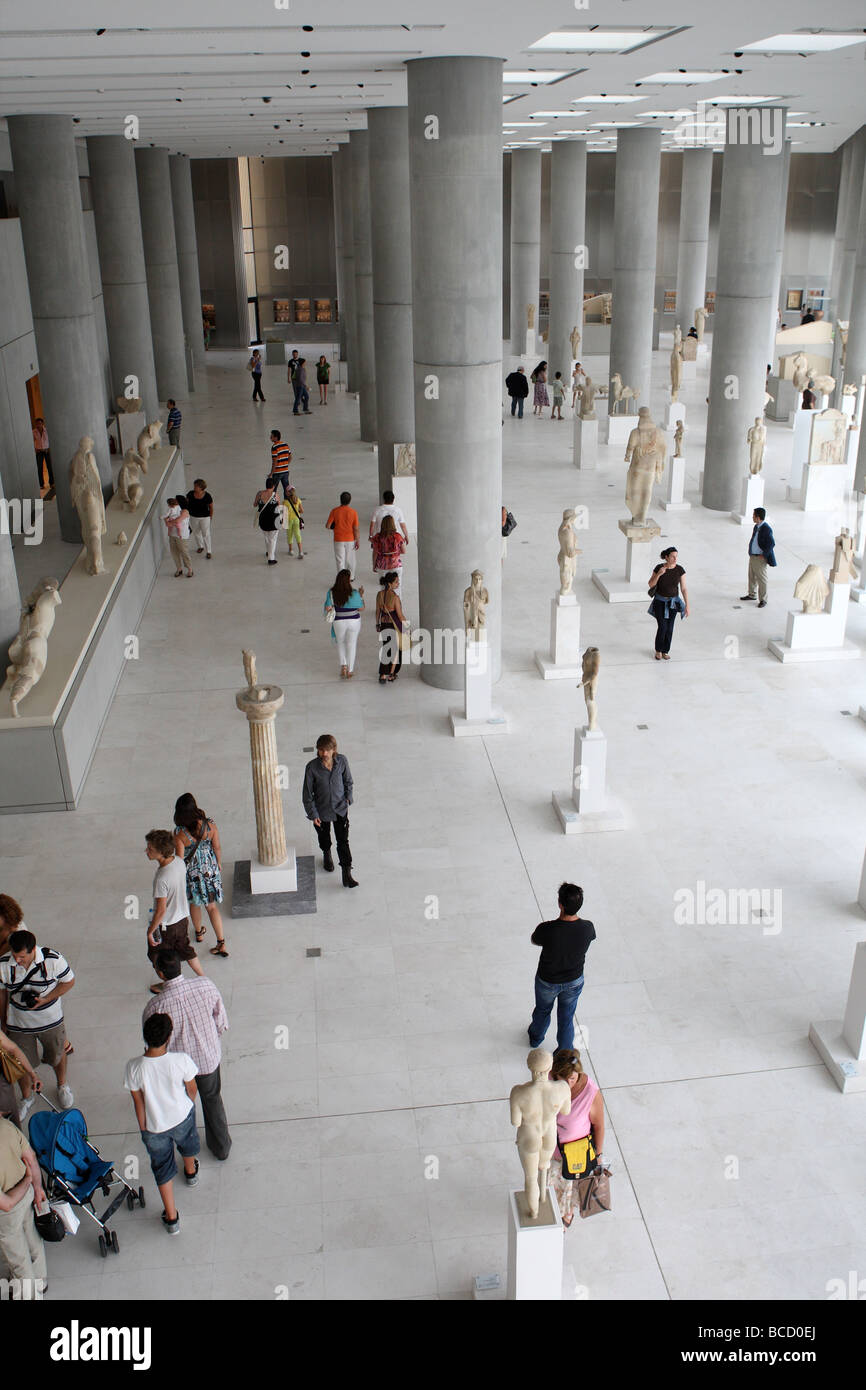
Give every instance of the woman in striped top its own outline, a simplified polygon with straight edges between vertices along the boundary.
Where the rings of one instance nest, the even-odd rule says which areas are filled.
[[[353,677],[356,652],[360,630],[360,616],[364,606],[364,586],[354,589],[349,569],[341,569],[337,575],[331,589],[327,593],[324,606],[325,617],[331,624],[332,640],[336,642],[340,658],[340,677],[349,679]]]

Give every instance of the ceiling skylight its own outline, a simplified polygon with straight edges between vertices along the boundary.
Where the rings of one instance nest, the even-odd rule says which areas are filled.
[[[580,115],[588,114],[588,112],[572,109],[566,110],[544,110],[531,113],[532,116],[536,117],[556,119],[557,118],[573,118]]]
[[[553,31],[529,46],[531,50],[540,50],[570,52],[599,52],[626,53],[673,31],[668,27],[639,30],[617,29],[604,30],[599,28],[567,29]]]
[[[796,33],[778,34],[766,39],[743,45],[742,51],[770,53],[813,53],[826,52],[866,42],[866,34],[822,33],[807,33]]]
[[[503,82],[508,83],[539,83],[544,84],[557,81],[569,75],[567,70],[557,71],[544,69],[537,71],[525,70],[503,71]]]
[[[645,84],[649,83],[661,85],[692,84],[703,83],[720,80],[724,76],[730,75],[729,72],[706,70],[685,70],[683,71],[669,71],[657,72],[640,80]]]
[[[592,104],[619,104],[642,101],[646,99],[646,95],[631,95],[594,94],[585,95],[575,99],[575,105]]]

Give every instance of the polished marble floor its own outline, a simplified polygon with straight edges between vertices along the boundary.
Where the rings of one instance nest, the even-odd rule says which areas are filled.
[[[829,567],[839,516],[806,515],[783,501],[792,433],[768,425],[767,503],[779,550],[768,609],[742,604],[748,532],[697,506],[708,376],[684,386],[689,514],[655,512],[687,571],[693,616],[678,625],[670,664],[654,663],[646,604],[608,606],[589,581],[591,567],[624,563],[621,451],[603,450],[596,474],[572,469],[570,421],[504,418],[504,499],[519,521],[504,564],[505,673],[497,694],[513,725],[508,738],[453,740],[446,715],[455,696],[425,686],[411,667],[392,688],[377,685],[374,622],[364,617],[356,680],[342,683],[320,607],[334,571],[324,517],[347,487],[365,522],[376,500],[376,455],[357,440],[358,403],[340,392],[308,418],[291,419],[282,370],[265,370],[266,406],[251,404],[243,354],[211,352],[196,395],[183,405],[186,476],[205,476],[216,502],[213,561],[198,557],[194,581],[175,580],[167,557],[140,627],[140,659],[128,662],[78,812],[0,820],[0,887],[20,900],[41,941],[64,950],[78,974],[66,1011],[75,1050],[69,1077],[98,1146],[118,1164],[139,1161],[148,1209],[116,1218],[122,1254],[102,1262],[89,1232],[49,1249],[50,1298],[466,1299],[475,1275],[506,1271],[506,1190],[520,1179],[505,1097],[523,1071],[536,953],[528,938],[540,918],[553,915],[560,880],[579,881],[597,931],[578,1012],[589,1066],[605,1093],[614,1211],[567,1232],[564,1291],[595,1299],[825,1299],[827,1281],[866,1269],[865,1095],[840,1096],[807,1040],[809,1021],[840,1016],[863,918],[855,900],[863,852],[866,665],[845,662],[782,667],[767,651],[767,639],[783,634],[793,583],[808,561]],[[205,958],[229,1010],[222,1075],[235,1148],[224,1165],[203,1154],[200,1185],[178,1193],[182,1235],[167,1240],[122,1079],[124,1060],[140,1051],[138,1022],[151,979],[142,944],[151,877],[142,835],[169,822],[176,795],[190,789],[220,826],[226,863],[249,855],[254,838],[247,732],[233,694],[243,683],[241,647],[255,648],[261,677],[286,689],[277,742],[292,779],[285,800],[288,833],[303,854],[316,844],[299,802],[300,773],[320,732],[334,732],[355,773],[352,839],[359,890],[319,873],[317,915],[228,922],[229,960]],[[546,645],[560,510],[583,502],[589,509],[577,584],[585,641],[601,648],[600,722],[608,738],[608,787],[628,812],[623,833],[562,836],[549,797],[570,782],[573,728],[585,715],[573,682],[542,682],[532,652]],[[280,426],[294,448],[293,477],[305,502],[307,559],[267,568],[249,505],[267,470],[269,429]],[[676,924],[675,893],[706,888],[781,890],[781,926]],[[403,603],[417,618],[417,573],[410,549]],[[851,605],[848,637],[865,643],[866,611]],[[665,342],[655,361],[655,418],[661,417]],[[125,919],[127,895],[139,895],[142,920]],[[289,1027],[289,1049],[274,1046],[279,1028]],[[375,589],[363,548],[360,577]]]

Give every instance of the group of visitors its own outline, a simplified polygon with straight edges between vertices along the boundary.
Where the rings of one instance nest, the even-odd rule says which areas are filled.
[[[212,557],[211,522],[213,515],[213,498],[207,490],[207,484],[204,479],[196,478],[192,489],[186,495],[182,494],[167,499],[168,510],[163,514],[162,519],[166,525],[171,556],[176,566],[174,577],[181,577],[184,573],[190,578],[194,576],[190,553],[189,542],[192,537],[197,543],[196,554],[204,554],[209,561]]]
[[[548,362],[542,359],[538,364],[527,381],[525,369],[521,364],[505,378],[506,390],[511,400],[511,415],[523,419],[524,403],[528,396],[530,380],[533,385],[533,413],[540,417],[545,407],[551,406],[551,419],[563,419],[562,410],[566,395],[566,386],[560,371],[555,372],[551,387],[553,394],[552,404],[547,388],[548,378]],[[572,408],[574,405],[577,387],[583,374],[578,362],[573,375]]]
[[[380,636],[379,684],[393,683],[398,677],[402,664],[402,652],[407,635],[407,622],[400,595],[403,555],[409,543],[405,517],[391,490],[385,490],[370,520],[368,537],[372,550],[373,573],[379,578],[380,591],[376,599],[376,629]],[[353,679],[362,612],[365,606],[363,586],[354,587],[360,525],[357,511],[351,505],[351,493],[340,494],[340,504],[329,513],[325,528],[333,532],[337,574],[325,597],[323,611],[339,655],[341,679]]]

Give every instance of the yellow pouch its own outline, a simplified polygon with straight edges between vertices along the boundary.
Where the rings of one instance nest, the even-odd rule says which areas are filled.
[[[584,1174],[590,1162],[595,1159],[596,1155],[590,1135],[580,1139],[560,1144],[560,1150],[563,1161],[563,1177],[576,1178]]]

